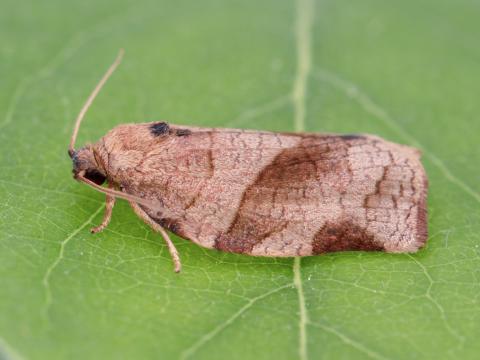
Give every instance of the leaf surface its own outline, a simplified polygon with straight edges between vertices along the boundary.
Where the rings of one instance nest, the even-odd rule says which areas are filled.
[[[324,0],[222,2],[217,0],[166,2],[139,0],[65,2],[56,0],[38,2],[3,0],[0,16],[0,74],[0,153],[0,359],[162,358],[223,359],[348,359],[475,358],[480,350],[480,253],[480,210],[479,91],[478,4],[471,1],[403,1],[394,3],[375,0],[356,2]],[[144,225],[122,201],[116,204],[111,225],[102,234],[90,235],[89,228],[101,222],[104,196],[73,181],[66,151],[74,118],[88,95],[121,46],[126,49],[126,59],[92,106],[80,131],[79,143],[93,142],[118,123],[163,120],[189,125],[237,127],[267,130],[369,133],[421,148],[430,181],[429,204],[429,239],[427,247],[414,255],[350,252],[299,259],[254,258],[206,250],[179,238],[173,238],[183,261],[183,273],[174,275],[169,254],[160,237]]]

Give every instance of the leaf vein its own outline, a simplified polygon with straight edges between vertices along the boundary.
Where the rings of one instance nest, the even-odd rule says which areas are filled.
[[[104,207],[103,203],[88,219],[68,235],[60,244],[60,248],[58,256],[56,258],[50,265],[47,269],[43,277],[42,282],[43,286],[45,290],[45,302],[43,312],[44,317],[48,320],[48,312],[52,302],[52,296],[50,284],[50,279],[55,269],[59,264],[63,258],[64,254],[65,248],[69,241],[77,235],[81,231],[92,222],[92,221],[101,211]]]
[[[180,358],[185,359],[189,358],[193,355],[204,345],[210,341],[221,332],[230,325],[244,313],[251,308],[254,304],[263,299],[286,288],[290,288],[295,285],[291,283],[287,284],[271,290],[251,299],[243,306],[236,312],[227,319],[218,325],[212,330],[201,337],[195,342],[181,353]]]
[[[382,355],[368,348],[364,345],[353,339],[349,337],[332,327],[323,324],[310,322],[309,324],[313,326],[317,327],[334,335],[338,337],[341,341],[350,346],[360,351],[365,354],[369,357],[375,359],[384,360],[389,359]]]
[[[295,33],[297,49],[297,67],[292,92],[292,97],[294,108],[294,123],[295,131],[301,132],[305,131],[307,84],[308,77],[311,69],[311,29],[313,21],[314,4],[312,0],[296,0],[296,16]],[[303,288],[301,273],[301,259],[297,256],[293,262],[293,281],[297,290],[299,306],[299,344],[298,353],[301,360],[308,360],[307,335],[307,328],[308,316]]]

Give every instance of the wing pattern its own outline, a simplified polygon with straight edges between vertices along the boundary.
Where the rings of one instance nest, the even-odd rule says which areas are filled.
[[[289,134],[222,129],[183,128],[189,131],[145,148],[146,152],[127,170],[142,174],[142,182],[129,185],[128,192],[159,200],[175,215],[168,219],[152,210],[146,209],[150,216],[173,231],[205,247],[260,256],[301,256],[341,250],[382,250],[390,252],[414,252],[425,243],[427,235],[426,203],[427,179],[417,151],[409,147],[392,143],[371,135]]]

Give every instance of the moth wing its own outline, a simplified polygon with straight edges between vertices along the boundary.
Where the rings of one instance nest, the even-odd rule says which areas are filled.
[[[414,251],[426,241],[426,177],[416,150],[367,135],[351,135],[287,134],[229,129],[181,128],[191,130],[189,135],[174,138],[166,151],[153,149],[149,160],[143,161],[144,170],[155,170],[150,184],[161,178],[159,171],[168,178],[170,190],[162,197],[167,206],[182,214],[175,222],[175,228],[179,234],[203,246],[233,252],[267,256],[289,256],[306,255],[339,250],[382,250],[395,252]],[[166,185],[162,182],[155,185],[159,188]]]
[[[298,144],[279,153],[271,163],[263,169],[244,192],[234,219],[228,228],[216,240],[216,247],[227,251],[251,253],[255,255],[276,256],[308,255],[340,250],[382,250],[392,252],[415,252],[427,239],[426,210],[426,177],[417,152],[407,147],[387,142],[374,137],[362,137],[308,136],[301,139]]]

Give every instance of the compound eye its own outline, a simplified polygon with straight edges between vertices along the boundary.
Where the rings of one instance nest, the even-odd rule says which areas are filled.
[[[98,185],[102,185],[105,182],[106,178],[105,176],[96,170],[89,170],[85,173],[84,177]]]

